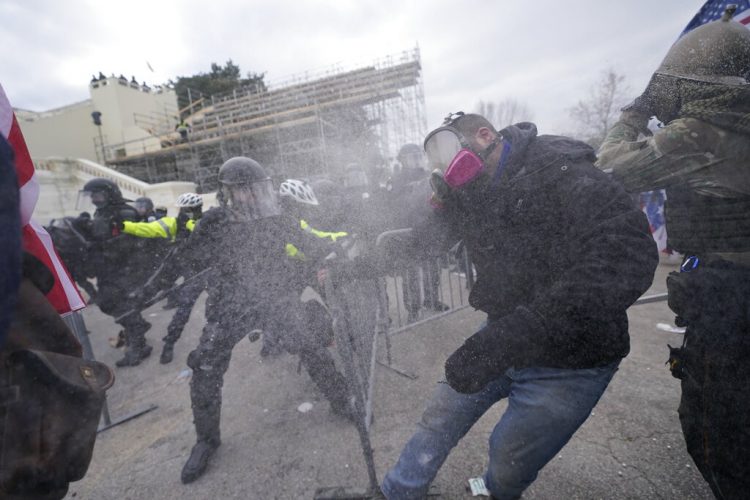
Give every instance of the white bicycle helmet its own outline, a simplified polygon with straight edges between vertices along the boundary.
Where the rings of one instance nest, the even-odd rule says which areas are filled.
[[[177,199],[175,205],[179,208],[191,208],[195,207],[202,206],[203,202],[202,196],[198,194],[188,192],[180,195]]]
[[[314,192],[311,186],[307,182],[295,179],[287,179],[280,184],[279,193],[281,197],[289,197],[300,203],[316,206],[319,204]]]

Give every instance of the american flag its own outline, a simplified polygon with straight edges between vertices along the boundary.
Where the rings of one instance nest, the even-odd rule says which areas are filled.
[[[688,24],[680,36],[685,34],[695,28],[707,23],[721,18],[727,6],[733,4],[737,6],[733,19],[746,26],[750,25],[750,0],[708,0]]]
[[[0,133],[5,137],[15,153],[15,165],[20,191],[20,206],[23,249],[38,258],[55,276],[55,284],[46,297],[62,317],[86,306],[72,281],[67,270],[54,249],[50,236],[42,226],[32,220],[32,215],[39,196],[39,185],[35,177],[34,166],[14,112],[1,85],[0,86]]]
[[[701,8],[685,28],[680,37],[697,27],[707,23],[721,18],[727,6],[733,4],[737,6],[733,19],[750,28],[750,0],[708,0]],[[652,233],[660,252],[671,253],[667,245],[667,235],[665,226],[664,207],[666,196],[664,190],[641,193],[640,200],[642,209],[648,217]]]

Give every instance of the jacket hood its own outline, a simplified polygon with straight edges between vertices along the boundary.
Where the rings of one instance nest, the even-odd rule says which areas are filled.
[[[530,174],[540,171],[559,160],[564,160],[572,162],[585,161],[594,162],[596,158],[594,149],[584,142],[562,136],[548,135],[537,136],[537,126],[527,121],[509,126],[499,132],[511,145],[510,156],[503,175],[503,181]]]

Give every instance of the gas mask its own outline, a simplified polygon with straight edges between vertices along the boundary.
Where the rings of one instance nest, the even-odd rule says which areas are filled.
[[[459,189],[478,179],[486,171],[485,160],[503,140],[500,135],[481,152],[475,152],[470,143],[454,125],[465,113],[451,113],[445,120],[442,126],[429,133],[424,141],[424,148],[431,168],[440,171],[445,182],[451,189]],[[499,177],[499,168],[495,177]],[[507,155],[503,154],[503,158]]]

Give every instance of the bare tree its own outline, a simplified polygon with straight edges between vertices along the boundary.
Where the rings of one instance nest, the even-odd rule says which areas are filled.
[[[507,98],[498,102],[493,102],[480,100],[476,108],[476,112],[489,120],[498,130],[512,124],[523,121],[533,121],[533,113],[526,103],[520,102],[514,98]]]
[[[624,75],[618,74],[614,69],[610,68],[602,72],[598,82],[590,87],[589,94],[585,100],[579,100],[577,104],[568,110],[571,117],[575,122],[578,135],[596,148],[600,145],[619,116],[621,107],[627,104],[629,88],[626,84]]]

